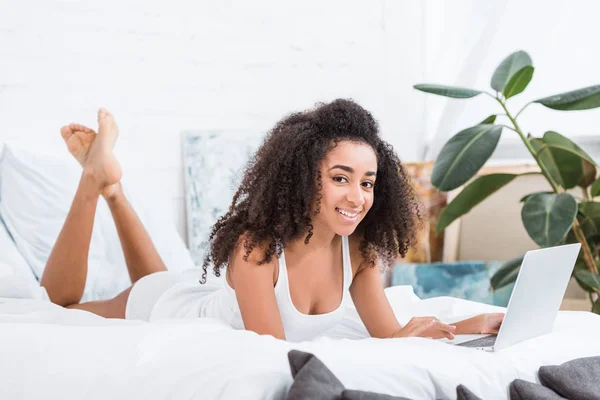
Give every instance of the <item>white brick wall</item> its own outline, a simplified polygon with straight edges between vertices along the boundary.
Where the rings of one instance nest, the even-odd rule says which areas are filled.
[[[560,0],[548,0],[541,9],[536,0],[500,0],[492,2],[473,0],[306,0],[300,1],[266,0],[195,1],[187,0],[108,0],[96,1],[58,0],[0,0],[0,139],[33,142],[67,156],[58,132],[60,126],[73,121],[94,125],[97,107],[103,106],[114,112],[122,132],[116,150],[128,178],[142,184],[160,186],[172,201],[180,233],[185,234],[180,139],[181,130],[241,128],[264,134],[284,114],[339,97],[351,97],[370,110],[380,122],[383,137],[392,143],[404,161],[420,160],[426,140],[447,137],[498,110],[488,97],[455,101],[426,95],[411,89],[418,82],[444,83],[486,89],[495,66],[510,52],[523,48],[535,58],[536,74],[526,94],[515,99],[515,110],[523,101],[600,82],[594,19],[600,7],[595,0],[583,0],[568,8]],[[566,135],[597,135],[598,110],[564,114],[533,105],[523,116],[523,126],[539,135],[546,129],[555,129]],[[445,139],[430,148],[439,150]],[[503,141],[514,137],[509,130]]]
[[[102,105],[114,113],[121,127],[117,151],[127,174],[148,184],[163,185],[174,206],[180,233],[185,233],[179,132],[184,129],[239,128],[264,132],[288,112],[310,107],[317,101],[325,101],[340,97],[352,97],[372,111],[381,124],[384,134],[404,158],[415,159],[417,155],[420,101],[400,95],[421,79],[419,35],[422,17],[420,4],[389,1],[228,1],[69,1],[47,0],[30,1],[2,0],[0,4],[0,140],[36,141],[39,145],[56,147],[57,154],[65,154],[58,132],[60,126],[73,121],[95,126],[95,110]]]

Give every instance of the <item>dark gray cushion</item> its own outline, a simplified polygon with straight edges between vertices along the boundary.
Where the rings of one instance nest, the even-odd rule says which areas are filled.
[[[555,392],[553,390],[539,384],[519,379],[515,379],[510,385],[509,389],[510,399],[513,400],[564,400],[564,398]]]
[[[542,366],[538,372],[541,383],[555,391],[557,393],[571,400],[585,400],[600,399],[600,357],[588,357],[573,360],[557,366]]]
[[[287,400],[310,400],[314,399],[331,400],[338,400],[342,399],[353,400],[407,400],[406,398],[355,390],[346,390],[343,385],[335,376],[317,357],[312,354],[295,350],[291,350],[288,354],[288,358],[292,374],[294,381],[288,393]]]
[[[473,393],[467,388],[463,385],[462,384],[457,386],[456,390],[457,394],[457,400],[482,400],[482,399]]]
[[[295,350],[291,350],[288,354],[288,358],[292,374],[294,381],[288,394],[288,400],[319,399],[328,400],[341,399],[341,393],[345,388],[342,384],[328,368],[316,357],[312,354]]]
[[[361,391],[357,390],[344,390],[341,395],[342,400],[409,400],[403,397],[398,397],[384,394],[380,394],[372,392]]]

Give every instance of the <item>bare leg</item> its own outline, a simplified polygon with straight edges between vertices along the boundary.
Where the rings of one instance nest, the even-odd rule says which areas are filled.
[[[116,318],[125,319],[125,313],[127,301],[132,287],[131,286],[113,299],[89,302],[77,304],[73,304],[66,306],[66,308],[75,309],[80,309],[91,312],[106,318]]]
[[[99,195],[102,193],[110,207],[122,245],[130,277],[133,282],[148,274],[166,269],[141,222],[124,196],[120,185],[121,169],[112,152],[112,148],[118,134],[118,129],[113,117],[104,110],[100,110],[98,118],[99,124],[99,134],[81,125],[73,124],[62,128],[61,133],[70,151],[83,167],[84,171],[81,182],[66,221],[49,258],[40,284],[45,287],[52,301],[65,307],[84,309],[106,317],[124,318],[127,299],[131,288],[126,290],[114,299],[78,304],[82,296],[87,273],[87,260],[95,212]]]
[[[167,270],[152,241],[139,218],[126,198],[119,183],[115,185],[111,193],[104,196],[108,204],[114,219],[124,254],[131,282],[134,283],[141,278],[152,273]]]
[[[109,190],[105,189],[103,192],[112,214],[116,225],[131,281],[134,283],[141,278],[152,273],[166,270],[165,266],[137,215],[123,193],[121,183],[113,185]],[[66,305],[67,308],[80,309],[94,313],[107,318],[125,318],[126,305],[132,286],[131,286],[113,299]]]
[[[72,204],[62,229],[48,259],[40,284],[46,289],[51,301],[59,305],[64,306],[79,302],[83,294],[87,273],[87,260],[95,213],[99,196],[102,189],[96,178],[88,171],[84,171]]]

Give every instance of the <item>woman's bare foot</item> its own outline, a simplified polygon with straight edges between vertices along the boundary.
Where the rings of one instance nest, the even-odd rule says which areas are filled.
[[[84,169],[84,173],[93,177],[98,183],[104,197],[111,197],[119,188],[119,184],[122,174],[121,168],[112,150],[118,136],[118,128],[112,115],[104,109],[98,110],[98,120],[99,126],[98,133],[87,127],[77,124],[71,124],[61,129],[61,135],[65,141],[70,152],[77,160]]]

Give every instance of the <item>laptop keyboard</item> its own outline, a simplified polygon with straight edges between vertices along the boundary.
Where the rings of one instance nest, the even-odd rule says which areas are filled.
[[[469,341],[457,344],[457,346],[470,347],[488,347],[493,346],[496,340],[497,336],[495,335],[489,335],[491,336],[487,336]]]

